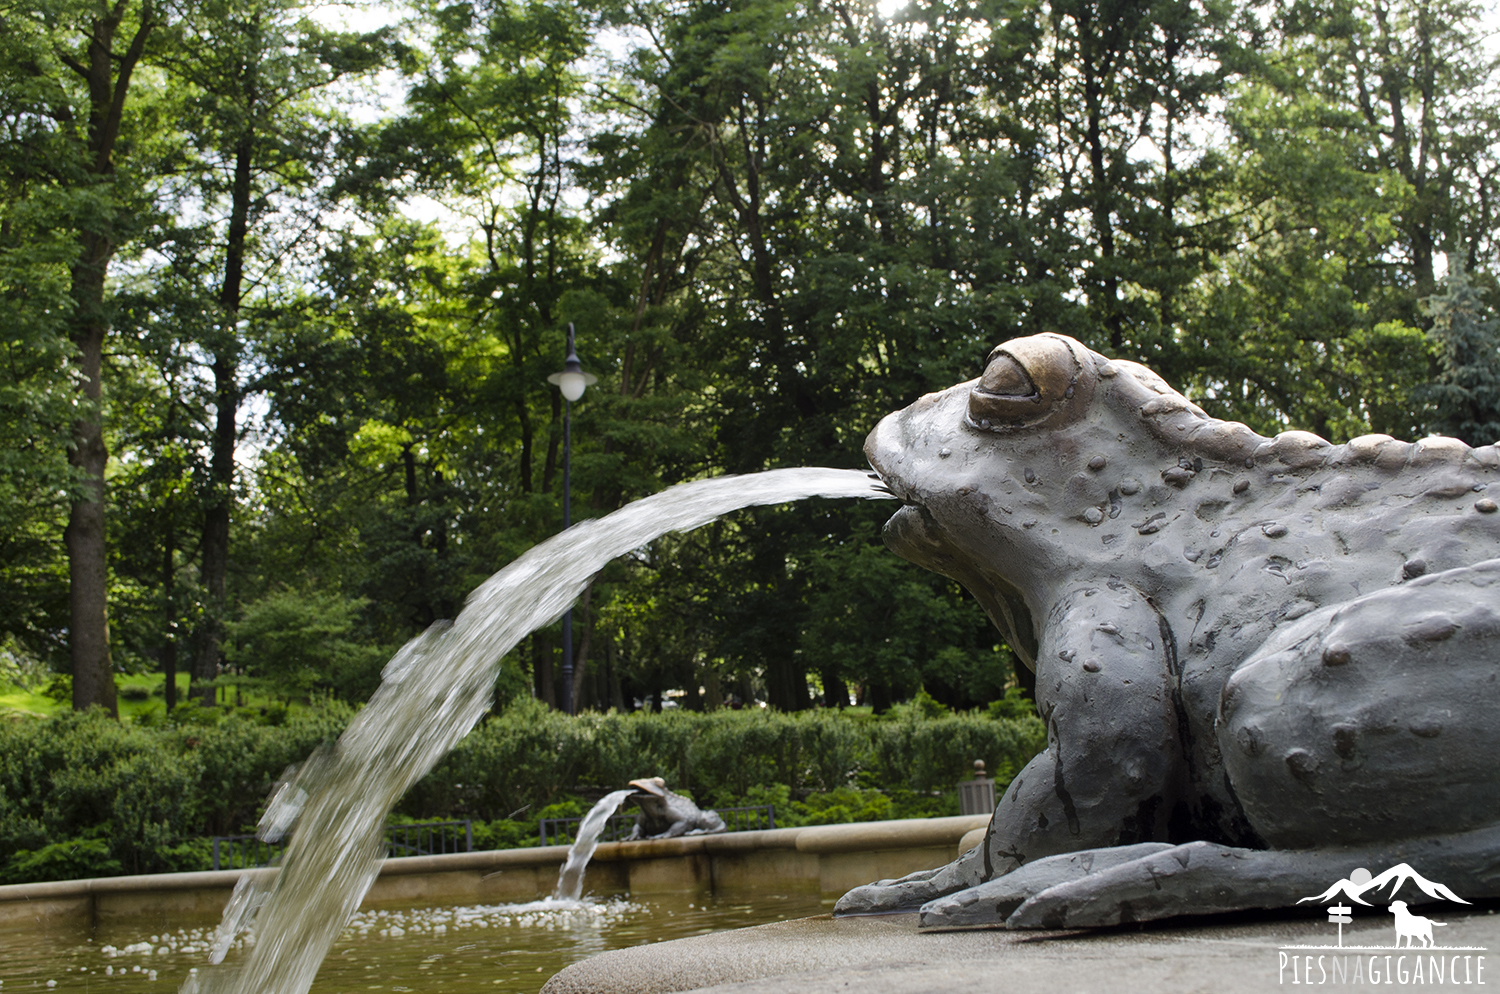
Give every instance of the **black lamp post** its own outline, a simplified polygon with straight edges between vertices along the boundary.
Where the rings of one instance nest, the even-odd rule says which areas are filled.
[[[583,372],[575,348],[573,323],[569,322],[567,337],[567,352],[563,371],[548,376],[548,382],[558,387],[565,400],[564,418],[563,521],[564,530],[571,526],[571,500],[570,483],[571,437],[570,415],[571,403],[581,399],[587,387],[597,382],[596,375]],[[571,607],[563,614],[562,643],[562,711],[573,715],[573,660],[571,613]]]

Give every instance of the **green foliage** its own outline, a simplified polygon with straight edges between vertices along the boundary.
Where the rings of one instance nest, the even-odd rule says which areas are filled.
[[[1004,696],[991,702],[986,709],[986,713],[992,718],[1002,720],[1023,720],[1036,717],[1037,709],[1035,702],[1029,698],[1018,688],[1010,688],[1005,692]]]
[[[379,672],[391,654],[390,649],[361,642],[356,636],[358,614],[367,602],[347,600],[332,592],[279,589],[244,607],[240,619],[227,627],[230,638],[225,657],[240,671],[263,679],[269,685],[305,694],[315,689],[331,690],[354,700],[367,700],[379,683]]]
[[[524,808],[532,818],[582,785],[620,785],[638,777],[663,776],[671,786],[709,804],[774,803],[747,800],[781,788],[799,796],[836,792],[854,787],[878,789],[892,796],[951,792],[956,781],[972,773],[973,760],[982,758],[1002,786],[1046,743],[1041,723],[1035,716],[998,719],[931,708],[940,717],[928,717],[920,707],[903,708],[893,717],[862,721],[827,708],[787,714],[767,708],[742,711],[584,714],[570,720],[531,700],[516,705],[478,726],[432,773],[410,791],[397,810],[409,815],[456,814],[494,821]],[[826,806],[864,812],[887,802],[841,795]]]
[[[0,867],[0,883],[25,883],[116,876],[125,872],[121,862],[112,856],[108,841],[96,839],[71,839],[47,844],[35,851],[21,849],[12,853],[8,862]]]
[[[1449,268],[1442,292],[1427,299],[1423,304],[1433,321],[1428,335],[1437,347],[1439,371],[1438,379],[1424,391],[1434,410],[1430,428],[1435,432],[1460,438],[1472,445],[1487,445],[1500,439],[1500,322],[1473,282],[1459,254],[1449,254]]]
[[[346,707],[335,703],[298,711],[277,728],[232,713],[211,723],[180,722],[159,728],[122,725],[98,709],[46,719],[20,718],[0,722],[0,874],[9,881],[59,879],[67,875],[160,872],[205,868],[203,836],[234,832],[255,821],[268,789],[289,765],[302,761],[315,747],[340,733],[353,713]]]
[[[404,798],[393,821],[471,818],[477,848],[503,848],[535,844],[540,818],[581,817],[590,807],[576,792],[657,774],[704,806],[775,805],[778,825],[791,826],[956,814],[954,783],[983,757],[1002,786],[1045,742],[1038,719],[997,720],[970,714],[926,717],[918,706],[886,719],[864,720],[825,709],[786,715],[772,710],[584,715],[571,720],[533,701],[524,701],[484,723]],[[338,702],[290,710],[275,724],[193,702],[156,727],[120,724],[99,711],[0,721],[0,883],[202,869],[211,864],[208,836],[246,831],[255,821],[269,789],[293,766],[340,733],[353,713]]]
[[[391,646],[459,610],[476,583],[561,527],[563,411],[571,416],[573,514],[596,517],[675,482],[786,465],[863,466],[860,441],[883,414],[976,373],[988,348],[1009,336],[1059,329],[1119,357],[1146,361],[1208,410],[1267,433],[1305,427],[1337,441],[1372,430],[1410,437],[1434,427],[1483,443],[1500,430],[1491,275],[1474,270],[1496,250],[1490,191],[1500,118],[1479,9],[1464,0],[1235,4],[822,5],[784,0],[409,5],[410,24],[361,35],[330,31],[293,0],[181,6],[126,3],[106,61],[74,58],[103,25],[87,4],[16,7],[0,34],[0,675],[35,692],[63,665],[71,636],[63,521],[83,482],[67,444],[78,420],[104,424],[111,654],[117,670],[191,669],[196,691],[273,689],[289,698],[365,699]],[[575,733],[525,701],[557,702],[558,628],[544,627],[502,662],[495,704],[531,708],[530,726],[478,732],[449,777],[423,786],[433,806],[501,812],[559,797],[564,784],[659,772],[725,797],[771,780],[836,792],[873,770],[929,785],[953,774],[949,757],[919,729],[953,720],[963,750],[1027,714],[1014,655],[959,585],[894,558],[877,539],[889,507],[810,501],[738,513],[689,535],[663,536],[596,576],[575,616],[581,702],[602,711],[680,690],[684,711],[767,700],[781,715],[585,719]],[[109,87],[85,85],[90,64],[121,73],[137,30],[143,41],[111,154],[88,161],[102,130],[78,127]],[[214,706],[146,706],[140,720],[162,734],[231,736]],[[569,321],[596,385],[569,409],[550,385]],[[103,334],[103,399],[80,405],[80,343]],[[785,716],[855,696],[895,726]],[[370,122],[350,121],[342,95],[372,97],[377,78],[405,90]],[[415,195],[443,204],[443,225],[412,221]],[[295,711],[273,705],[255,725],[297,724]],[[80,232],[96,241],[97,259],[79,267]],[[235,459],[247,430],[258,439],[255,460]],[[1433,261],[1446,250],[1455,260],[1442,288]],[[884,744],[878,729],[905,725],[914,736]],[[942,713],[990,707],[991,723]],[[140,852],[166,851],[141,827]]]
[[[908,717],[931,720],[948,716],[953,712],[935,699],[923,689],[919,689],[915,695],[907,702],[892,709],[893,716],[897,718]]]

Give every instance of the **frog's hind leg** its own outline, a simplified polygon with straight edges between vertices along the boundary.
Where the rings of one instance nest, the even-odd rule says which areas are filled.
[[[1228,677],[1222,691],[1215,731],[1224,768],[1244,816],[1268,846],[1285,850],[1384,845],[1390,839],[1434,837],[1478,829],[1496,822],[1500,806],[1500,727],[1496,697],[1500,682],[1500,559],[1431,574],[1312,612],[1281,626]]]
[[[933,928],[1005,923],[1008,928],[1070,928],[1106,926],[1178,916],[1292,907],[1303,901],[1311,905],[1359,867],[1376,874],[1405,863],[1432,883],[1441,883],[1467,901],[1500,895],[1500,825],[1465,833],[1363,847],[1317,850],[1252,850],[1199,842],[1175,846],[1134,846],[1054,857],[1018,870],[1009,892],[1004,892],[1004,877],[923,906],[921,926]],[[1062,862],[1089,855],[1094,865],[1087,873],[1067,872]],[[1343,891],[1327,900],[1346,900]]]
[[[982,843],[947,865],[934,869],[918,871],[901,878],[883,880],[853,888],[839,899],[835,907],[835,915],[879,914],[916,911],[928,902],[945,895],[971,888],[984,879],[985,871]]]

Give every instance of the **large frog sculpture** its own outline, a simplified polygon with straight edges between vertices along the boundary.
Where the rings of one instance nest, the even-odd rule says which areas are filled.
[[[719,833],[726,831],[726,824],[716,811],[701,809],[690,799],[672,791],[667,787],[664,778],[654,777],[630,781],[629,785],[637,789],[628,799],[636,802],[640,810],[628,840],[671,838],[687,835]]]
[[[857,888],[840,900],[840,913],[922,908],[922,925],[1100,926],[1181,914],[1291,905],[1359,869],[1406,863],[1467,898],[1500,895],[1500,555],[1500,451],[1437,436],[1410,443],[1372,434],[1337,446],[1304,431],[1264,438],[1243,425],[1212,419],[1142,365],[1104,358],[1065,336],[1043,335],[1010,341],[993,350],[981,378],[923,398],[883,420],[867,440],[867,457],[886,486],[906,504],[886,525],[886,542],[901,555],[966,585],[1036,677],[1036,702],[1047,727],[1048,747],[1019,773],[997,806],[983,844],[939,870]]]

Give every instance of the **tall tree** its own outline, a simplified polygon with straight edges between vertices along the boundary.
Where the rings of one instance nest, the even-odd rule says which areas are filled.
[[[5,333],[0,338],[0,564],[0,632],[24,653],[55,661],[68,655],[68,563],[60,542],[71,499],[82,494],[78,471],[70,465],[67,442],[76,414],[69,321],[71,272],[79,247],[69,224],[89,197],[88,191],[66,180],[74,149],[71,136],[58,129],[58,78],[43,70],[51,61],[52,37],[39,24],[16,18],[0,36],[0,307],[5,315]]]
[[[1263,432],[1304,427],[1336,441],[1373,430],[1410,438],[1425,429],[1414,392],[1434,375],[1420,301],[1434,292],[1434,251],[1459,251],[1471,262],[1493,251],[1490,217],[1499,108],[1493,88],[1496,63],[1482,45],[1477,6],[1436,0],[1332,0],[1249,10],[1253,55],[1247,53],[1227,110],[1238,181],[1221,187],[1217,196],[1239,228],[1236,247],[1219,255],[1217,271],[1199,282],[1181,345],[1186,384],[1212,413],[1246,421]]]
[[[1430,426],[1434,431],[1459,438],[1474,446],[1488,445],[1500,439],[1500,323],[1467,270],[1462,255],[1455,252],[1448,255],[1448,269],[1441,292],[1430,297],[1423,304],[1433,323],[1428,333],[1437,346],[1439,376],[1424,392],[1434,409]]]
[[[197,341],[207,356],[208,453],[199,551],[204,610],[196,633],[192,672],[204,703],[213,703],[211,684],[221,664],[232,514],[236,503],[236,452],[243,430],[239,417],[244,398],[256,388],[245,380],[252,344],[244,307],[253,286],[264,298],[274,294],[280,269],[286,270],[325,207],[316,188],[338,122],[321,106],[320,93],[350,73],[366,71],[379,63],[385,33],[362,36],[327,31],[308,19],[304,5],[290,0],[261,0],[249,3],[206,2],[176,24],[163,65],[193,92],[189,125],[201,157],[198,188],[204,212],[219,216],[211,238],[193,237],[178,250],[213,252],[218,284],[204,304],[218,319]],[[282,224],[270,223],[279,212]]]
[[[105,472],[108,456],[105,434],[104,355],[110,320],[106,289],[109,267],[141,206],[133,178],[120,168],[122,142],[140,142],[146,135],[126,132],[133,124],[133,83],[150,39],[166,16],[155,0],[100,0],[76,5],[36,5],[15,9],[12,15],[24,31],[49,43],[34,50],[25,70],[49,81],[55,89],[44,107],[54,129],[71,140],[65,156],[52,160],[53,181],[88,193],[69,222],[77,240],[70,278],[70,335],[75,351],[78,400],[68,456],[82,481],[73,499],[64,535],[69,564],[69,644],[73,674],[73,706],[79,710],[98,705],[116,713],[108,623],[108,562],[105,517]]]

